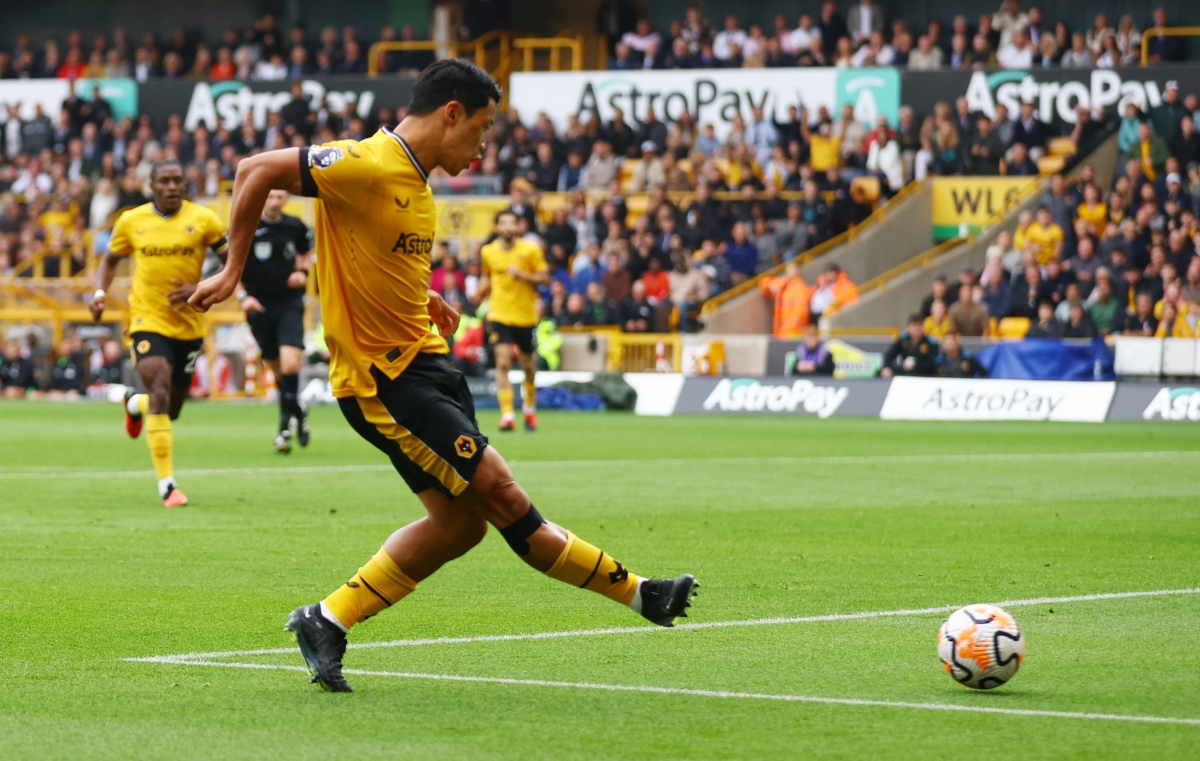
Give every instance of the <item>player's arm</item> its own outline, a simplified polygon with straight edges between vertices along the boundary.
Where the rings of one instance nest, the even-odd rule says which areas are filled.
[[[222,270],[198,284],[188,303],[198,312],[203,312],[228,298],[237,288],[267,196],[272,189],[283,189],[295,194],[302,193],[300,148],[289,148],[265,152],[245,158],[238,165],[232,196],[228,254],[225,266]]]
[[[479,283],[476,291],[474,300],[476,304],[480,304],[491,293],[491,271],[486,256],[481,256],[481,270]]]
[[[105,309],[105,299],[107,290],[111,285],[120,259],[128,256],[133,253],[133,244],[127,228],[126,215],[122,214],[114,225],[106,254],[101,261],[96,274],[96,289],[89,304],[89,308],[95,321],[99,322]]]

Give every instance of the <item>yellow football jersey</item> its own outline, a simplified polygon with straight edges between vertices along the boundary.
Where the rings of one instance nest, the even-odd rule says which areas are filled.
[[[514,238],[512,249],[505,249],[501,241],[497,240],[481,248],[482,272],[490,276],[491,290],[488,300],[489,305],[488,320],[514,327],[533,327],[538,323],[535,307],[537,296],[536,287],[533,283],[510,275],[509,268],[513,265],[530,274],[540,273],[548,268],[542,249],[536,244],[521,238]]]
[[[417,353],[447,354],[448,346],[432,327],[428,311],[428,292],[436,211],[426,172],[401,138],[386,127],[363,141],[343,140],[311,147],[302,162],[302,183],[306,195],[316,195],[316,225],[317,273],[325,338],[331,355],[330,380],[335,397],[377,395],[370,369],[373,365],[390,378],[398,377]]]
[[[1039,223],[1035,221],[1025,230],[1025,244],[1034,246],[1037,260],[1040,265],[1044,265],[1054,258],[1056,249],[1062,244],[1064,236],[1062,229],[1059,225],[1052,223],[1045,229]]]
[[[133,255],[133,285],[129,299],[131,314],[129,332],[153,332],[176,340],[192,340],[205,335],[204,316],[185,306],[179,310],[169,304],[167,294],[176,289],[175,281],[190,284],[199,283],[207,249],[211,247],[219,254],[227,249],[227,230],[215,213],[206,207],[184,200],[180,209],[173,215],[163,216],[151,202],[126,211],[116,220],[108,251],[119,258]]]

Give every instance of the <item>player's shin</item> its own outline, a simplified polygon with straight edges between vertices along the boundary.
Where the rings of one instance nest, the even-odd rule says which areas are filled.
[[[172,423],[168,414],[147,414],[145,426],[148,446],[159,483],[160,496],[165,498],[173,481],[173,440]]]
[[[547,576],[581,588],[592,590],[624,605],[631,605],[636,597],[641,577],[629,572],[623,565],[605,552],[565,530],[565,542],[561,533],[543,519],[532,504],[526,515],[499,532],[513,551],[532,565],[531,557],[552,558],[556,558],[550,566],[543,571]]]
[[[280,431],[287,430],[292,417],[299,419],[303,413],[300,408],[298,399],[299,395],[298,391],[299,381],[297,374],[281,374],[278,380],[280,399]]]
[[[523,412],[536,411],[537,387],[534,381],[530,379],[522,383],[523,393]]]
[[[418,585],[399,568],[382,547],[353,577],[321,602],[321,611],[324,616],[345,630],[391,606],[415,590]]]

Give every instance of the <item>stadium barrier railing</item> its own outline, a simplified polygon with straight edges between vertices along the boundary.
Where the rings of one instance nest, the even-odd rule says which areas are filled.
[[[1141,37],[1141,63],[1144,67],[1149,65],[1149,46],[1152,39],[1159,36],[1174,37],[1200,36],[1200,26],[1188,26],[1186,27],[1156,27],[1143,30]]]

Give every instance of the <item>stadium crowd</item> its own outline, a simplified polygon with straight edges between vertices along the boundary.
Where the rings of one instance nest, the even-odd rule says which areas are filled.
[[[1098,13],[1091,28],[1073,31],[1066,22],[1046,19],[1036,5],[1024,11],[1018,0],[1003,0],[997,12],[982,14],[976,21],[959,14],[947,25],[934,17],[925,29],[911,28],[904,18],[888,20],[883,10],[870,0],[846,3],[845,13],[836,0],[823,0],[818,16],[799,14],[794,26],[785,14],[777,14],[769,25],[751,22],[745,29],[738,15],[727,15],[720,28],[703,17],[700,6],[689,6],[685,18],[672,21],[666,30],[656,30],[646,18],[638,19],[629,30],[614,24],[608,31],[618,32],[610,70],[830,66],[846,68],[893,66],[924,70],[1000,67],[1016,69],[1061,67],[1068,68],[1109,68],[1140,63],[1142,36],[1132,15],[1123,15],[1114,27],[1106,13]],[[1149,63],[1184,61],[1187,49],[1178,38],[1154,34],[1148,44]],[[1147,30],[1172,26],[1164,8],[1152,12]]]
[[[1116,128],[1127,155],[1144,157],[1108,198],[1088,201],[1087,213],[1064,212],[1067,201],[1050,202],[1051,223],[1064,233],[1060,265],[1040,261],[1039,285],[1065,277],[1080,280],[1079,299],[1099,299],[1091,284],[1109,274],[1115,289],[1131,275],[1112,271],[1152,255],[1154,239],[1090,279],[1072,258],[1109,257],[1112,241],[1161,235],[1167,248],[1192,237],[1200,185],[1200,139],[1195,133],[1198,99],[1168,87],[1165,104],[1146,114],[1081,113],[1075,128],[1059,130],[1038,120],[1031,106],[1009,116],[999,106],[996,121],[972,115],[964,98],[923,115],[902,107],[897,125],[858,123],[849,105],[837,114],[794,106],[782,121],[756,108],[748,121],[738,115],[725,139],[685,112],[677,122],[662,122],[652,110],[635,122],[618,110],[608,122],[591,113],[560,130],[545,116],[505,111],[487,137],[483,159],[467,173],[506,188],[527,236],[541,242],[554,274],[543,295],[546,322],[557,327],[606,324],[630,331],[691,330],[701,303],[840,233],[869,215],[873,201],[858,203],[850,190],[857,177],[877,180],[883,200],[913,179],[937,174],[1037,174],[1035,157],[1058,131],[1083,146]],[[235,130],[201,124],[188,133],[178,113],[159,125],[147,115],[117,118],[97,90],[71,93],[55,120],[40,110],[22,119],[20,104],[10,104],[0,137],[0,275],[84,275],[119,210],[147,202],[150,166],[158,159],[174,156],[183,162],[191,196],[213,196],[233,177],[240,158],[265,149],[363,137],[403,117],[402,104],[384,104],[368,118],[311,101],[295,82],[291,98],[258,129],[250,119]],[[269,14],[248,30],[229,29],[215,51],[180,27],[166,43],[148,35],[135,47],[122,30],[98,36],[87,54],[80,32],[35,48],[28,35],[20,35],[13,51],[0,51],[0,77],[59,76],[69,79],[98,75],[290,78],[310,73],[351,73],[363,67],[361,52],[366,45],[354,28],[326,29],[313,41],[301,25],[283,32]],[[796,336],[813,317],[850,302],[846,273],[828,272],[816,283],[787,288],[795,268],[762,286],[778,300],[776,332]],[[466,251],[444,249],[435,268],[435,287],[473,314],[479,241]],[[987,26],[1000,47],[1037,30],[1040,16],[1008,2]],[[698,14],[690,10],[680,38],[728,52],[738,35],[695,33]],[[388,53],[387,70],[419,68],[427,59],[414,54]],[[74,354],[63,347],[20,347],[20,355],[60,359]],[[1006,249],[1009,289],[1020,290],[1027,273]],[[1015,298],[1001,315],[999,296],[976,299],[994,318],[1021,311]],[[279,54],[300,60],[300,49],[311,55],[316,68],[277,68]],[[1148,257],[1138,283],[1163,280]],[[826,2],[817,29],[837,15],[836,3]],[[883,18],[862,2],[848,17],[870,12],[873,26]],[[1084,44],[1111,37],[1100,22]],[[1054,304],[1072,298],[1064,288],[1045,293]],[[779,20],[773,40],[796,37]],[[1024,223],[1013,250],[1027,254]],[[1077,234],[1077,215],[1093,226],[1085,237]],[[942,298],[949,317],[958,293]],[[1108,223],[1096,217],[1097,203],[1108,210]],[[88,374],[97,373],[97,360],[87,360]],[[1178,277],[1189,267],[1176,256]],[[1040,297],[1024,310],[1034,317]],[[1147,186],[1159,211],[1150,211]],[[1165,312],[1158,293],[1153,311]],[[1101,319],[1100,333],[1115,329]],[[983,283],[998,279],[985,269]]]

